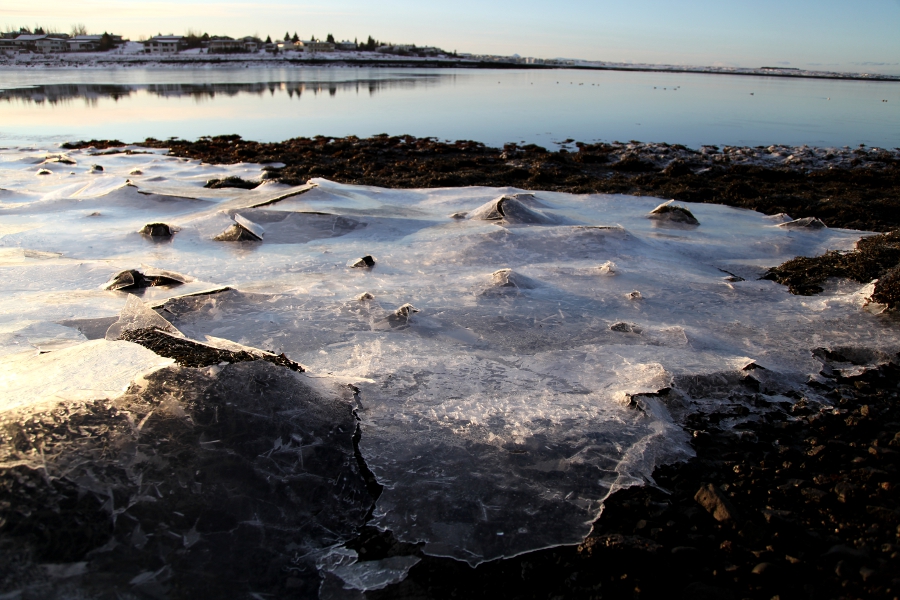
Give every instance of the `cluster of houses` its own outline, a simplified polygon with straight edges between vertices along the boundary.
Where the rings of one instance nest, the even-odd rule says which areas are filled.
[[[338,41],[305,40],[263,41],[256,37],[250,36],[235,39],[227,36],[213,36],[201,42],[200,47],[210,54],[223,53],[237,53],[267,51],[272,53],[283,52],[309,52],[313,53],[343,51],[355,51],[361,49],[356,42],[347,40],[338,42]],[[189,38],[182,36],[168,35],[166,36],[156,36],[143,42],[146,54],[173,54],[189,48]],[[382,45],[374,49],[376,52],[393,54],[416,54],[422,56],[436,56],[445,52],[436,47],[417,47],[413,45]]]
[[[357,50],[356,42],[342,42],[336,43],[313,40],[287,41],[279,42],[263,41],[256,37],[250,36],[235,39],[227,36],[213,36],[200,42],[200,48],[211,54],[222,53],[252,53],[264,50],[269,52],[288,51],[328,52],[347,49]],[[169,35],[153,37],[143,42],[145,52],[151,54],[171,54],[183,51],[190,47],[189,38],[183,36]]]
[[[2,33],[0,37],[0,51],[49,53],[95,51],[103,49],[105,36],[110,47],[123,43],[122,36],[110,34],[96,35],[81,35],[71,36],[60,33],[41,34],[23,33]]]
[[[225,36],[205,36],[201,38],[173,35],[158,35],[142,42],[145,54],[172,55],[191,48],[199,48],[201,52],[213,54],[271,52],[269,53],[293,52],[324,53],[338,51],[353,51],[364,49],[353,41],[331,41],[290,39],[274,42],[251,36],[236,38]],[[48,53],[83,52],[108,50],[124,43],[122,36],[112,34],[71,36],[59,33],[45,33],[10,32],[0,34],[0,51]],[[390,54],[428,56],[438,56],[446,52],[434,47],[417,47],[413,45],[382,45],[373,48],[376,52]]]

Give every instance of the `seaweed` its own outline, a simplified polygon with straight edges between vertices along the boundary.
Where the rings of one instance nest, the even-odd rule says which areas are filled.
[[[822,284],[830,277],[849,279],[861,283],[867,283],[878,278],[872,300],[895,309],[900,303],[900,230],[890,233],[863,238],[856,245],[855,250],[849,252],[831,251],[817,257],[797,257],[769,270],[763,278],[788,286],[791,293],[799,295],[813,295],[823,291]]]
[[[900,186],[900,162],[888,152],[872,153],[851,164],[843,150],[817,163],[773,163],[766,148],[727,148],[718,153],[700,153],[677,145],[604,143],[576,144],[578,152],[552,152],[534,145],[507,144],[503,149],[469,141],[441,142],[431,138],[380,135],[368,138],[346,137],[295,138],[276,143],[262,143],[231,136],[206,137],[196,141],[147,139],[142,146],[168,149],[170,155],[200,160],[213,164],[255,163],[266,165],[264,178],[292,185],[304,184],[310,177],[326,177],[334,182],[395,188],[421,188],[455,186],[511,187],[575,193],[608,193],[671,198],[681,202],[715,203],[754,210],[770,215],[786,212],[796,219],[816,216],[828,226],[883,232],[900,229],[900,213],[897,209]],[[747,164],[738,163],[745,154],[756,156]]]
[[[229,188],[248,189],[253,189],[259,186],[262,183],[258,181],[251,181],[235,176],[231,176],[221,179],[209,179],[204,186],[205,188],[216,189]]]

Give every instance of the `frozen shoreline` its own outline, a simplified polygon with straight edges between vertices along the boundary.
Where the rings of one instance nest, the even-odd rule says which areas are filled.
[[[794,537],[785,522],[791,510],[818,520],[819,507],[852,522],[852,529],[884,545],[892,532],[868,527],[894,517],[891,487],[878,487],[896,461],[887,428],[870,434],[878,416],[896,412],[896,376],[888,363],[900,347],[895,317],[865,303],[872,284],[834,283],[821,295],[803,299],[758,276],[768,267],[794,255],[850,248],[863,232],[785,225],[785,219],[713,204],[690,204],[700,224],[650,216],[659,199],[561,193],[509,186],[393,189],[316,180],[304,188],[268,182],[254,190],[205,187],[211,177],[261,179],[264,161],[214,164],[155,147],[2,150],[2,270],[20,285],[3,290],[3,360],[7,379],[0,473],[12,499],[2,512],[0,553],[15,569],[0,589],[28,599],[126,585],[143,592],[208,588],[195,572],[216,573],[221,598],[263,589],[280,597],[363,590],[428,581],[428,568],[444,586],[475,586],[486,570],[512,565],[511,576],[493,578],[510,586],[528,586],[531,570],[544,585],[593,586],[598,572],[629,585],[646,565],[674,571],[664,580],[742,587],[732,574],[755,581],[754,560],[792,569],[777,552],[813,565],[826,546],[853,541]],[[114,332],[113,322],[138,334],[153,326],[222,351],[212,363],[176,365]],[[126,270],[139,267],[145,276],[183,274],[180,286],[110,287]],[[879,435],[877,449],[844,450],[811,437],[824,425],[866,442]],[[235,352],[290,355],[308,369],[297,374],[261,361],[222,360]],[[692,498],[703,481],[723,485],[706,496],[720,502],[727,492],[741,512]],[[861,494],[880,511],[859,510],[844,518],[839,499]],[[698,458],[654,471],[659,484],[675,492],[670,498],[645,483],[655,466],[688,458],[695,451]],[[506,160],[553,162],[546,156],[508,148]],[[259,235],[230,242],[221,234],[242,223]],[[638,552],[621,576],[609,556]],[[890,573],[888,550],[881,561],[861,564],[868,571]],[[878,473],[837,473],[832,456],[847,470],[878,464]],[[172,225],[168,237],[145,233],[149,223]],[[820,579],[802,572],[788,580],[812,584]],[[375,266],[361,267],[357,258],[371,251]],[[334,154],[336,141],[308,140]],[[56,520],[82,524],[72,536]],[[679,555],[695,557],[688,569],[678,569]],[[589,147],[583,155],[597,158],[608,147]],[[115,362],[117,378],[96,378]],[[241,572],[247,554],[263,557]],[[560,578],[558,555],[569,557]],[[240,153],[240,139],[223,144]]]
[[[184,51],[173,56],[157,56],[126,48],[103,53],[80,53],[0,55],[0,69],[28,70],[39,69],[178,68],[270,68],[310,66],[321,67],[461,68],[468,69],[561,69],[627,71],[818,79],[900,82],[900,75],[888,75],[869,73],[849,73],[769,67],[757,68],[626,63],[564,59],[551,59],[541,62],[524,62],[533,59],[493,56],[460,56],[416,57],[357,51],[341,51],[305,54],[296,52],[274,55],[264,52],[241,54],[207,54],[196,51]]]

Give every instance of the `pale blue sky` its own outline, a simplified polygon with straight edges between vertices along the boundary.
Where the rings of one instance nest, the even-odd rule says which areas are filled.
[[[900,74],[900,0],[782,0],[673,2],[669,0],[557,0],[553,2],[530,0],[381,0],[333,0],[326,2],[195,0],[44,0],[32,3],[6,1],[0,9],[0,26],[45,24],[67,32],[73,23],[83,23],[92,31],[110,30],[133,38],[161,33],[183,33],[190,29],[234,36],[252,34],[282,36],[287,28],[305,38],[333,33],[337,38],[374,37],[399,43],[416,43],[465,52],[693,65],[780,66]]]

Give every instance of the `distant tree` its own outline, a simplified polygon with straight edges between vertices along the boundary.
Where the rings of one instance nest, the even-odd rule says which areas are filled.
[[[326,42],[333,43],[335,42],[334,36],[330,33],[327,34]]]
[[[291,37],[291,41],[295,43],[299,41],[299,37],[296,31],[295,31],[292,38]]]
[[[103,51],[107,51],[113,49],[115,46],[112,37],[106,32],[104,32],[101,37],[98,50]]]
[[[283,41],[289,41],[291,38],[290,33],[286,31],[285,35],[283,39],[285,40]]]
[[[208,40],[209,36],[206,34],[201,35],[200,32],[189,28],[185,36],[185,43],[187,48],[190,49],[200,48],[203,42]]]
[[[377,44],[376,40],[371,37],[373,36],[368,36],[367,42],[365,44],[364,48],[368,51],[374,51],[377,45]]]
[[[266,44],[271,44],[272,42],[272,40],[270,36],[267,36],[267,37],[265,41]]]
[[[87,35],[87,30],[86,26],[82,23],[78,23],[71,26],[71,36],[74,37],[78,36]]]
[[[43,28],[41,27],[36,27],[34,31],[34,34],[39,35],[44,35],[45,33]]]

